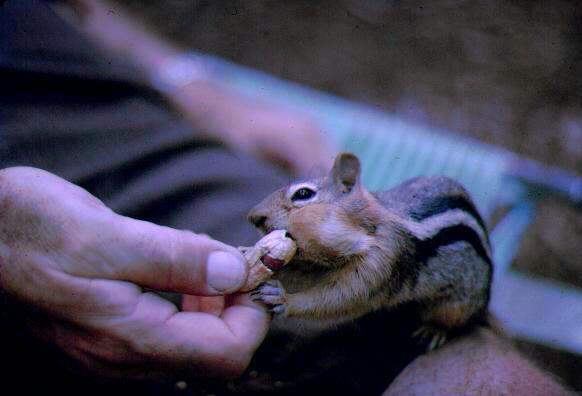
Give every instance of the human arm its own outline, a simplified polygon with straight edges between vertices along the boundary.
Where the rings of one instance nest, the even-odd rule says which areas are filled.
[[[164,90],[164,95],[187,119],[210,136],[222,141],[235,150],[242,151],[278,164],[299,175],[321,168],[326,169],[332,160],[332,149],[324,137],[317,123],[303,113],[288,111],[266,101],[244,96],[236,92],[206,71],[202,63],[199,77],[180,85]],[[162,39],[116,3],[99,0],[72,0],[66,2],[84,10],[82,23],[77,23],[80,30],[92,38],[106,50],[125,57],[138,66],[146,76],[157,76],[182,53],[181,49]]]
[[[269,321],[268,315],[260,305],[252,303],[246,294],[225,297],[224,308],[214,314],[202,312],[179,312],[175,306],[152,293],[144,292],[143,288],[207,296],[215,296],[233,292],[242,286],[246,278],[246,265],[236,249],[209,238],[186,231],[180,231],[117,215],[86,191],[51,174],[34,168],[8,168],[0,171],[0,288],[2,295],[27,318],[28,329],[56,346],[94,372],[105,375],[141,378],[155,378],[185,373],[207,377],[231,377],[239,375],[246,367],[254,352],[265,336]]]

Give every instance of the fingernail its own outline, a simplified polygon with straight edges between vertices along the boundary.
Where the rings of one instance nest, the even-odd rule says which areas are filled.
[[[229,292],[238,290],[242,285],[245,280],[245,267],[242,261],[232,254],[221,251],[215,251],[209,255],[207,263],[207,278],[209,286],[217,292]]]

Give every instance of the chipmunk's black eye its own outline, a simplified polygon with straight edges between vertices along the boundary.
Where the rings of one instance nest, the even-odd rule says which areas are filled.
[[[291,198],[292,202],[293,201],[307,200],[312,198],[315,196],[316,192],[308,188],[303,187],[299,189],[295,192]]]

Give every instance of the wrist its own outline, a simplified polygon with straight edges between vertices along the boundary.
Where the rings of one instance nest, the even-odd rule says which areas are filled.
[[[159,61],[157,65],[149,69],[149,76],[150,82],[154,88],[167,95],[177,94],[182,90],[190,85],[198,83],[209,83],[213,80],[214,74],[214,68],[205,56],[186,53],[182,53],[176,52]]]

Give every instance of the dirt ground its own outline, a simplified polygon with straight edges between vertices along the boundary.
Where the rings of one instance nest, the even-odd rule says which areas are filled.
[[[258,1],[165,1],[161,8],[156,0],[142,1],[124,1],[170,38],[188,47],[194,48],[347,98],[367,103],[416,122],[447,129],[505,147],[548,164],[557,165],[582,174],[582,24],[582,3],[575,1],[540,1],[520,0],[476,1],[444,0],[408,2],[380,0]],[[582,287],[582,210],[558,199],[542,202],[534,224],[530,227],[514,265],[520,269]],[[519,347],[542,366],[551,370],[577,389],[582,389],[582,358],[520,343]]]

